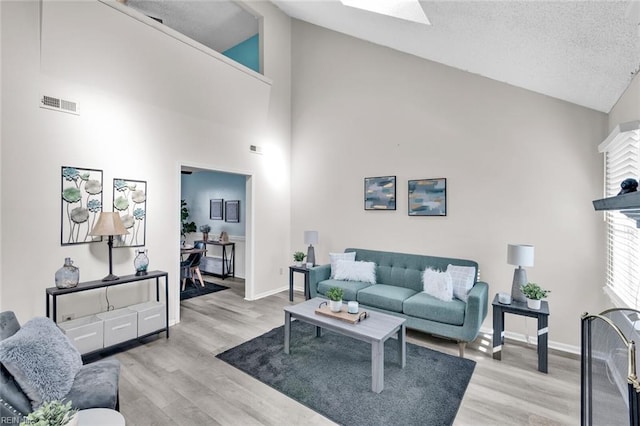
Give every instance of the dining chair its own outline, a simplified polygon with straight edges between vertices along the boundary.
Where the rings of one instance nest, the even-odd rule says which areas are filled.
[[[184,291],[186,287],[186,281],[188,277],[192,281],[194,285],[197,285],[194,278],[194,273],[198,278],[202,287],[204,287],[204,283],[199,266],[203,255],[202,251],[197,253],[191,253],[186,260],[181,262],[181,269],[182,291]],[[194,247],[194,249],[204,249],[204,242],[197,242]]]

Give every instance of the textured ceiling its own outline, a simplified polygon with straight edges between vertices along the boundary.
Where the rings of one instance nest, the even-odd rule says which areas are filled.
[[[232,47],[258,33],[258,19],[232,1],[228,0],[197,0],[193,1],[173,0],[125,0],[126,5],[150,17],[161,19],[163,24],[193,39],[218,52],[223,52]]]
[[[629,1],[420,1],[431,24],[427,26],[344,6],[337,0],[272,0],[278,7],[291,17],[430,60],[600,111],[609,112],[628,85],[640,65],[640,38],[638,10],[631,7]]]

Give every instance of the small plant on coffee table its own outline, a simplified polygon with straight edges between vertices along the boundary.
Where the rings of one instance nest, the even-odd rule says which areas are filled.
[[[333,312],[340,312],[342,308],[342,299],[344,295],[343,289],[336,287],[332,287],[327,291],[326,295],[330,300],[329,308]]]
[[[335,301],[342,301],[343,295],[344,297],[344,290],[338,287],[332,287],[327,291],[326,295],[330,300]]]

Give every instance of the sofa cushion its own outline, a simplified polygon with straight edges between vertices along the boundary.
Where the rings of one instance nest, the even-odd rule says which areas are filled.
[[[362,304],[376,308],[383,309],[394,312],[402,312],[404,300],[416,294],[417,292],[407,288],[377,284],[368,287],[359,291],[357,295],[357,301]]]
[[[456,299],[446,302],[438,299],[426,293],[422,292],[406,299],[403,304],[403,313],[407,315],[419,318],[457,326],[463,325],[465,316],[466,303]]]
[[[317,292],[325,296],[329,289],[333,287],[337,287],[341,288],[344,292],[343,300],[348,301],[357,301],[357,293],[361,290],[370,286],[371,284],[362,282],[352,281],[344,281],[338,280],[331,279],[322,281],[317,284]]]
[[[363,282],[372,284],[376,284],[376,277],[375,273],[376,267],[375,263],[371,262],[358,261],[354,261],[339,259],[336,264],[336,269],[334,279],[338,280],[355,281]]]
[[[84,365],[80,370],[76,376],[71,389],[65,398],[72,401],[74,407],[79,409],[98,408],[107,408],[116,409],[118,402],[118,394],[120,363],[115,359],[107,359]]]
[[[453,298],[453,289],[451,277],[447,271],[443,272],[434,270],[429,268],[424,270],[423,276],[424,292],[440,300],[447,301],[451,301]]]
[[[453,288],[453,295],[465,303],[468,299],[468,293],[474,285],[476,276],[476,269],[473,267],[461,266],[449,264],[447,268],[447,271],[451,276]]]
[[[34,409],[38,408],[43,402],[63,398],[71,389],[75,376],[82,366],[82,362],[80,354],[67,338],[49,318],[39,317],[29,321],[13,335],[0,342],[0,361],[15,380],[22,390],[29,398]]]
[[[329,253],[330,262],[331,266],[331,273],[330,278],[334,279],[338,260],[346,260],[355,261],[356,256],[356,252],[347,252],[343,253]]]

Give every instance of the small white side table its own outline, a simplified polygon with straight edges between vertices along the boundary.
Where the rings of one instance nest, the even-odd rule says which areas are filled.
[[[78,411],[78,426],[125,426],[125,419],[122,414],[115,410],[104,408],[92,408]]]

